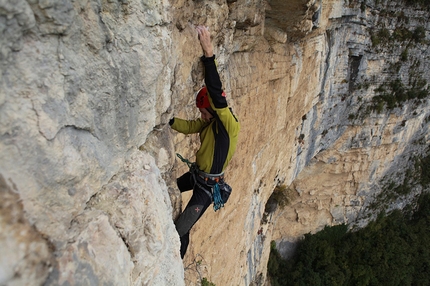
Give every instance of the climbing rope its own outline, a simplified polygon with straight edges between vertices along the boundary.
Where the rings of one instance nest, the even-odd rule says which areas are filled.
[[[212,188],[212,197],[214,205],[213,204],[214,210],[215,212],[221,208],[224,207],[224,203],[222,199],[218,182],[216,182],[216,183]],[[187,159],[182,157],[179,153],[176,153],[177,157],[183,162],[186,163],[189,168],[191,173],[195,176],[195,172],[198,171],[197,165],[195,163],[191,162]],[[197,182],[196,178],[194,182]]]
[[[220,190],[218,182],[214,185],[213,190],[213,196],[214,206],[213,204],[214,210],[215,212],[222,207],[224,207],[224,203],[221,197]]]

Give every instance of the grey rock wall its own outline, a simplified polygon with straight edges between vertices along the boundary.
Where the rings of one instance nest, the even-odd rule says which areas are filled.
[[[423,90],[428,92],[428,12],[418,7],[406,7],[399,1],[293,1],[259,0],[215,1],[19,0],[0,0],[0,248],[0,284],[13,285],[43,284],[116,285],[195,285],[205,277],[217,285],[262,285],[266,279],[266,267],[272,238],[287,253],[304,233],[317,231],[325,225],[344,223],[366,224],[372,213],[368,207],[383,188],[384,178],[393,176],[400,185],[404,178],[401,171],[410,166],[410,158],[424,154],[429,141],[429,94],[419,100],[408,100],[393,108],[372,107],[381,85],[392,93],[391,81],[399,78],[407,89],[424,81]],[[194,28],[198,24],[209,25],[221,76],[229,101],[242,125],[237,150],[225,176],[234,191],[225,208],[218,212],[208,211],[191,232],[191,244],[183,263],[179,256],[179,241],[173,222],[190,195],[178,193],[174,179],[188,169],[175,158],[176,151],[192,161],[199,144],[197,135],[186,136],[170,131],[167,122],[173,115],[190,120],[199,116],[194,104],[194,94],[203,84],[202,65],[198,62],[201,51]],[[276,185],[288,186],[290,206],[267,215],[265,207]],[[388,208],[400,208],[422,190],[417,188],[407,196],[389,203]],[[405,34],[420,40],[407,41]]]
[[[172,68],[173,62],[170,56],[171,37],[166,27],[168,4],[149,1],[5,1],[0,1],[1,52],[0,57],[1,76],[0,111],[0,173],[2,177],[2,225],[1,248],[10,250],[2,253],[0,284],[16,285],[43,284],[97,285],[101,284],[124,285],[136,284],[155,285],[183,285],[183,269],[179,254],[179,242],[172,218],[172,208],[166,185],[154,160],[147,152],[138,150],[170,105]]]

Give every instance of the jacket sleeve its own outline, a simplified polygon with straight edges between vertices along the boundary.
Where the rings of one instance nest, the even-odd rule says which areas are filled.
[[[212,109],[217,113],[217,115],[229,133],[230,134],[236,134],[239,132],[240,126],[236,117],[228,106],[225,94],[222,89],[222,85],[219,74],[217,70],[215,55],[213,57],[207,58],[204,56],[201,57],[201,61],[203,62],[205,69],[205,83],[209,93],[209,100],[211,104]]]
[[[213,106],[215,109],[224,108],[228,106],[225,95],[223,92],[222,85],[217,68],[215,60],[215,55],[207,59],[204,55],[200,58],[203,63],[205,68],[205,84],[208,90],[208,92],[212,101]]]
[[[178,118],[173,118],[171,121],[171,128],[181,133],[186,134],[198,133],[199,132],[208,124],[201,119],[200,118],[195,120],[185,120]]]

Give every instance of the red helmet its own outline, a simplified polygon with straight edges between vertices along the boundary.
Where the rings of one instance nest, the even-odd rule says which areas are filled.
[[[208,88],[205,87],[201,88],[196,97],[196,106],[199,108],[209,108],[210,106],[210,104],[207,89]]]

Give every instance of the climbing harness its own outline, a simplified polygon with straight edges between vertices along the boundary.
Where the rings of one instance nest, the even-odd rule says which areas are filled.
[[[213,206],[215,212],[224,206],[224,202],[221,196],[221,193],[219,183],[224,177],[224,173],[218,174],[209,174],[199,170],[197,165],[184,158],[177,152],[177,157],[183,162],[187,164],[193,177],[195,183],[203,190],[209,194],[212,198],[214,204]],[[211,193],[207,192],[205,188],[200,184],[196,177],[197,174],[205,183],[205,185],[211,188]],[[214,184],[209,184],[208,182],[209,180],[216,183]]]

